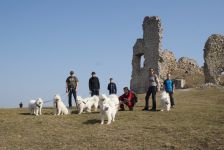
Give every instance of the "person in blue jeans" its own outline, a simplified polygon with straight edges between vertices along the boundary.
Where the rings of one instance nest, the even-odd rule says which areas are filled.
[[[163,84],[164,84],[164,89],[169,95],[172,109],[173,108],[174,108],[175,103],[174,102],[174,96],[173,98],[174,92],[174,88],[175,88],[173,80],[171,80],[171,75],[169,72],[167,75],[167,79],[165,80]]]
[[[79,81],[77,77],[75,76],[74,75],[74,71],[70,71],[70,75],[66,80],[66,92],[68,95],[68,102],[70,110],[72,107],[72,94],[73,96],[76,104],[77,97],[77,93],[78,81]],[[77,108],[77,105],[76,106]]]

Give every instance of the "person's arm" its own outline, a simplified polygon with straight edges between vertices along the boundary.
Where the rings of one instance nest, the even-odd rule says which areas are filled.
[[[155,74],[155,78],[157,85],[157,90],[160,91],[160,84],[158,76]]]
[[[98,82],[98,87],[100,90],[100,85],[99,78],[97,78]]]
[[[68,93],[68,83],[66,81],[66,93]]]
[[[109,82],[107,89],[110,90],[110,84]]]
[[[66,93],[68,93],[68,77],[66,80]]]
[[[78,80],[76,83],[76,92],[78,89]]]
[[[174,94],[175,86],[174,81],[172,79],[172,84],[173,92]]]
[[[76,92],[78,88],[78,83],[79,81],[77,77],[75,77],[76,87]]]
[[[117,90],[116,85],[114,82],[115,90],[115,94],[117,94]]]
[[[89,80],[89,90],[92,91],[91,78]]]
[[[124,94],[120,96],[119,97],[119,101],[123,101],[124,97],[123,99],[124,95]]]

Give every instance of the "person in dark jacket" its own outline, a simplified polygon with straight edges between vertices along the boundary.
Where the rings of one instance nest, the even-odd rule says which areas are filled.
[[[70,110],[72,107],[72,94],[73,96],[76,104],[77,91],[78,83],[78,79],[75,75],[74,77],[74,71],[70,71],[70,75],[66,80],[66,92],[68,95],[69,99],[68,101]]]
[[[21,101],[19,104],[20,109],[21,108],[23,108],[23,103]]]
[[[100,84],[98,77],[97,77],[95,72],[92,72],[91,74],[92,76],[89,80],[89,89],[91,93],[91,97],[92,96],[96,95],[99,96]]]
[[[109,83],[107,88],[109,91],[109,95],[113,94],[117,94],[117,91],[116,84],[114,83],[112,78],[110,78],[110,83]]]

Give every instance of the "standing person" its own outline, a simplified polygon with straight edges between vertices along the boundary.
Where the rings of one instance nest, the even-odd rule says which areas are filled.
[[[116,84],[114,83],[112,78],[110,78],[110,83],[109,83],[107,88],[109,91],[109,95],[113,94],[117,94],[117,91]]]
[[[19,104],[20,109],[21,108],[23,108],[23,103],[21,101]]]
[[[119,97],[120,105],[120,111],[124,111],[125,110],[124,105],[125,104],[127,105],[130,111],[133,111],[133,108],[136,102],[137,102],[137,98],[133,92],[128,89],[128,87],[124,87],[123,90],[124,90],[124,94]]]
[[[145,109],[144,107],[143,111],[149,111],[149,105],[148,101],[149,103],[149,98],[152,93],[152,109],[150,110],[155,111],[156,111],[156,92],[160,90],[160,86],[158,76],[154,73],[154,69],[153,68],[149,68],[149,75],[148,82],[149,80],[148,86],[149,84],[148,90],[145,97]]]
[[[100,84],[98,77],[97,77],[95,72],[92,72],[91,74],[92,76],[89,80],[89,89],[91,93],[91,97],[92,96],[96,95],[99,96]]]
[[[77,92],[78,83],[78,79],[75,75],[74,77],[74,71],[70,71],[70,75],[66,80],[66,93],[68,93],[68,98],[69,96],[68,101],[70,110],[72,107],[72,94],[73,96],[76,104]]]
[[[163,84],[164,84],[164,90],[169,94],[171,106],[173,109],[175,104],[174,101],[174,96],[173,98],[174,92],[174,88],[175,88],[173,80],[171,80],[171,75],[169,72],[167,75],[167,79],[165,80]]]

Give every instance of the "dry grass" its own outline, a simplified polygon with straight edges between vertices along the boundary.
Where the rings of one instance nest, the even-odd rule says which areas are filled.
[[[207,89],[203,90],[197,89],[198,90],[178,91],[175,93],[176,103],[176,107],[169,112],[142,112],[141,110],[144,105],[144,101],[139,99],[139,101],[137,106],[133,112],[128,111],[118,112],[116,121],[110,125],[100,125],[99,113],[85,114],[80,115],[74,114],[66,116],[56,116],[52,115],[53,109],[43,109],[44,115],[36,117],[27,114],[27,109],[0,109],[0,149],[30,149],[28,150],[49,149],[59,150],[66,149],[78,149],[83,150],[88,149],[92,150],[94,149],[105,150],[110,149],[114,150],[123,149],[140,149],[163,150],[175,149],[179,150],[186,149],[199,149],[203,150],[208,149],[224,149],[224,89]],[[145,95],[139,95],[139,98],[142,99]]]

